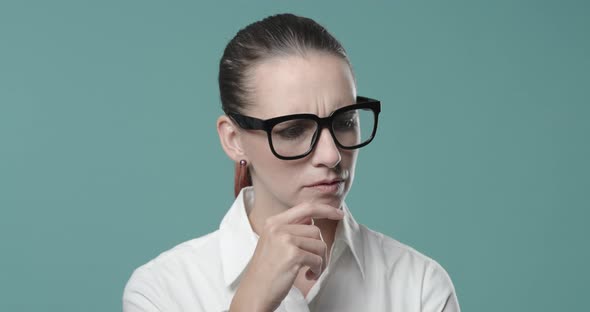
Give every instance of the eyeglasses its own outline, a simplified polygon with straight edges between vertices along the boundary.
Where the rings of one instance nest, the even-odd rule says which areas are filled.
[[[269,144],[272,152],[278,159],[291,160],[302,158],[311,153],[315,146],[320,133],[323,128],[328,128],[331,135],[338,147],[349,150],[360,148],[370,143],[375,136],[378,122],[378,118],[381,108],[380,101],[357,95],[357,103],[342,107],[332,112],[330,116],[321,118],[313,114],[299,114],[287,115],[264,120],[235,113],[226,114],[235,121],[239,127],[248,130],[263,130],[267,132]]]

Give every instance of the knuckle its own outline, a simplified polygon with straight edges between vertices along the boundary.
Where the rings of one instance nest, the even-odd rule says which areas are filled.
[[[312,224],[314,237],[319,239],[321,236],[321,231],[319,227],[315,225],[313,225]]]
[[[278,241],[283,244],[286,245],[294,245],[295,241],[293,236],[285,233],[286,234],[280,235],[278,237]]]
[[[313,257],[314,265],[320,266],[321,267],[323,261],[322,257],[318,256],[315,256]]]
[[[273,223],[273,218],[271,217],[267,218],[266,218],[263,224],[263,227],[266,228],[270,227]]]
[[[270,234],[276,235],[277,234],[280,232],[280,227],[277,225],[273,223],[269,223],[265,225],[265,227],[266,231]]]

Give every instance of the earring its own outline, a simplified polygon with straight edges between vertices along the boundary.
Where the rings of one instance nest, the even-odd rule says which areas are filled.
[[[235,196],[237,196],[241,189],[246,186],[250,185],[248,177],[248,168],[247,166],[248,164],[246,160],[242,159],[236,165],[236,171],[234,188],[234,192]]]

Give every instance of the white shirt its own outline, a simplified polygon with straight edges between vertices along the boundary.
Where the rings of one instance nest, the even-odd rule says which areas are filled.
[[[367,311],[432,312],[436,311],[455,312],[460,310],[453,284],[445,269],[434,260],[392,238],[357,223],[345,203],[341,206],[346,215],[338,224],[327,267],[305,297],[294,285],[276,311],[290,312],[317,311]],[[126,285],[123,295],[123,312],[151,311],[228,311],[243,272],[254,252],[258,239],[249,222],[248,215],[254,195],[252,186],[242,189],[223,219],[218,230],[180,244],[158,256],[135,270]]]

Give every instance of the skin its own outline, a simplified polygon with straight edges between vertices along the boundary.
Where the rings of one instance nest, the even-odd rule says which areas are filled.
[[[294,284],[305,296],[327,263],[326,250],[331,251],[337,224],[342,217],[338,212],[353,182],[358,150],[344,150],[337,147],[330,134],[328,129],[323,129],[313,152],[306,157],[296,160],[282,160],[275,157],[270,150],[265,132],[258,130],[244,130],[238,127],[227,116],[223,115],[217,119],[217,128],[221,144],[227,155],[235,162],[245,159],[248,163],[255,191],[255,198],[248,217],[254,231],[260,236],[256,249],[232,302],[231,310],[274,311]],[[268,59],[254,66],[250,73],[249,86],[253,91],[250,95],[250,104],[242,114],[264,119],[295,113],[311,113],[324,117],[341,107],[353,104],[356,98],[356,87],[352,73],[347,63],[337,56],[312,51],[303,56],[281,56]],[[307,186],[321,179],[343,178],[344,182],[336,194],[323,194]]]

